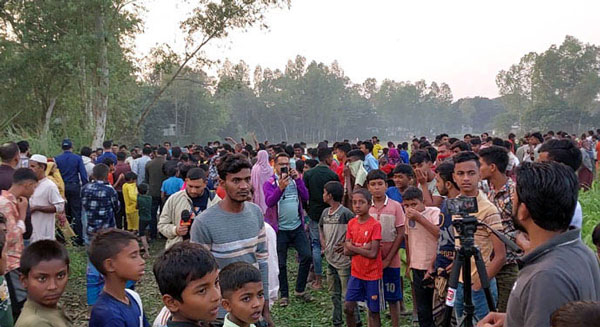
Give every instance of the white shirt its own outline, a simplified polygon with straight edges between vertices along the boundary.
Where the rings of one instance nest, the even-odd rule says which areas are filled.
[[[273,228],[267,223],[264,224],[266,231],[268,255],[267,263],[268,267],[268,277],[269,289],[268,291],[269,307],[272,307],[273,303],[277,301],[278,297],[279,285],[279,277],[278,279],[279,271],[278,263],[277,244],[277,235]]]
[[[582,208],[579,202],[580,201],[578,201],[570,226],[573,226],[579,229],[581,229],[583,220]]]
[[[145,170],[146,164],[152,159],[148,156],[144,154],[143,156],[134,160],[133,161],[131,165],[131,169],[137,176],[137,183],[138,185],[144,182],[145,176]]]
[[[57,185],[47,178],[45,178],[40,181],[31,197],[30,202],[30,206],[55,206],[57,212],[63,212],[65,200],[61,197]],[[54,241],[55,237],[55,213],[46,213],[39,211],[37,211],[31,214],[31,221],[33,229],[30,241],[32,243],[39,240],[49,239]]]

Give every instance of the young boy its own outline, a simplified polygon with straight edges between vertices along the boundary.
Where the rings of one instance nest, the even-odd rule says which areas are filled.
[[[387,185],[387,175],[381,170],[376,169],[368,173],[367,178],[367,187],[372,196],[372,202],[369,209],[369,215],[377,220],[381,225],[381,253],[383,268],[384,300],[389,304],[391,318],[393,327],[399,327],[400,304],[399,301],[403,301],[402,293],[400,272],[401,264],[400,258],[398,253],[400,246],[404,239],[404,230],[405,220],[404,211],[400,203],[387,197],[386,193]]]
[[[170,313],[170,318],[166,318],[166,326],[173,327],[197,327],[200,322],[211,322],[216,320],[221,298],[221,291],[219,285],[219,275],[217,262],[210,252],[201,245],[187,242],[179,242],[168,249],[158,258],[153,267],[153,271],[161,294],[163,303]]]
[[[89,258],[94,267],[105,277],[105,284],[103,289],[92,309],[89,322],[89,327],[118,326],[139,326],[148,327],[150,323],[146,320],[140,296],[136,292],[126,289],[126,281],[139,281],[144,274],[145,262],[141,256],[136,236],[129,232],[112,228],[105,230],[99,231],[92,241],[89,252]]]
[[[388,197],[398,202],[402,203],[402,193],[410,186],[414,184],[415,177],[413,169],[410,165],[401,163],[394,168],[392,172],[392,178],[394,185],[387,188],[386,194]]]
[[[20,264],[21,282],[27,290],[27,300],[16,323],[15,327],[35,327],[39,326],[58,327],[68,327],[73,324],[58,305],[59,300],[67,285],[69,270],[69,258],[66,249],[59,242],[52,240],[42,240],[33,243],[24,250]]]
[[[225,317],[223,327],[255,327],[262,316],[263,307],[265,303],[264,294],[260,271],[250,264],[243,262],[236,262],[225,267],[219,274],[219,281],[221,286],[222,304],[228,313]]]
[[[347,225],[354,215],[349,209],[341,205],[344,189],[340,182],[331,181],[324,184],[323,201],[330,207],[323,210],[319,223],[320,237],[321,247],[324,251],[328,263],[327,280],[333,305],[333,326],[343,326],[342,303],[346,296],[347,285],[350,274],[350,268],[351,262],[350,258],[343,253],[344,244],[347,231]]]
[[[8,287],[4,275],[6,273],[7,265],[6,237],[6,220],[3,214],[0,213],[0,326],[5,326],[12,327],[13,323],[12,310]]]
[[[147,260],[150,256],[150,251],[146,235],[146,230],[149,225],[151,221],[151,213],[152,197],[148,194],[149,190],[149,185],[145,183],[141,183],[138,187],[137,206],[139,218],[139,235],[141,239],[143,248],[141,250],[143,253],[143,258]]]
[[[137,179],[137,175],[132,172],[127,172],[125,175],[125,182],[122,187],[123,196],[124,200],[127,226],[127,230],[138,233],[139,225],[139,218],[137,204],[137,198],[138,192],[136,183]]]
[[[167,173],[168,178],[163,181],[161,189],[161,195],[162,203],[165,203],[168,198],[173,194],[181,190],[185,182],[178,176],[178,171],[177,167],[170,167]]]
[[[421,190],[415,187],[410,187],[404,193],[404,200],[403,205],[406,211],[406,216],[408,220],[406,227],[409,268],[412,270],[413,286],[415,297],[414,302],[417,309],[420,327],[428,327],[433,326],[432,306],[433,306],[433,280],[432,275],[434,271],[434,263],[436,258],[439,234],[440,231],[439,226],[440,209],[436,207],[425,207],[423,200],[423,194]]]
[[[381,224],[368,214],[372,199],[370,192],[364,189],[358,189],[352,193],[352,204],[356,217],[349,221],[344,248],[344,254],[352,257],[351,268],[351,276],[348,282],[348,287],[345,302],[346,321],[348,327],[355,327],[357,323],[354,316],[357,309],[357,301],[366,301],[369,312],[368,317],[368,326],[373,327],[379,327],[381,323],[379,311],[382,305],[382,300],[380,296],[381,280],[383,276],[383,267],[380,249],[381,233]]]

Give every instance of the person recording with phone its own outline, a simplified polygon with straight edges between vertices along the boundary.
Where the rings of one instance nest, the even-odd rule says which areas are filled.
[[[221,200],[217,195],[206,188],[207,182],[207,176],[204,170],[200,168],[191,168],[186,175],[186,185],[185,189],[172,194],[165,203],[158,225],[158,231],[168,239],[164,248],[169,248],[174,244],[189,238],[190,227],[195,217],[208,208],[216,204]]]

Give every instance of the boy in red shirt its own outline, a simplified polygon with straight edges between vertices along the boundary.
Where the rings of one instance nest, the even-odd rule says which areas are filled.
[[[352,196],[352,206],[357,216],[349,221],[344,248],[344,254],[352,257],[351,268],[351,276],[348,283],[345,304],[347,327],[356,327],[354,313],[358,301],[365,301],[369,310],[368,319],[370,327],[380,327],[381,323],[379,314],[383,299],[380,295],[382,287],[383,267],[380,250],[381,232],[381,224],[368,214],[372,199],[370,193],[364,189],[357,189]]]

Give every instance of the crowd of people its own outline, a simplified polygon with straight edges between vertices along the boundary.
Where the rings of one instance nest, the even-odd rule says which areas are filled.
[[[169,143],[129,147],[105,141],[99,150],[83,146],[77,155],[69,138],[61,143],[63,153],[54,157],[31,152],[27,140],[0,145],[0,326],[71,326],[71,320],[58,305],[69,276],[69,256],[64,244],[87,247],[86,292],[90,310],[89,326],[149,326],[141,298],[133,289],[144,273],[146,259],[155,256],[153,271],[164,305],[151,326],[275,326],[269,310],[274,304],[283,308],[314,300],[310,292],[327,286],[332,302],[331,326],[381,326],[381,314],[388,310],[392,326],[399,327],[402,316],[411,316],[414,326],[441,326],[448,311],[453,326],[464,321],[466,311],[473,309],[475,322],[480,326],[592,326],[600,316],[600,268],[598,257],[581,242],[583,215],[577,194],[592,187],[600,157],[600,129],[577,137],[563,132],[532,133],[519,140],[512,133],[505,139],[484,134],[477,136],[466,134],[461,140],[442,133],[430,141],[425,137],[383,147],[377,137],[362,141],[321,142],[311,149],[304,143],[237,142],[231,138],[202,145],[173,146]],[[479,225],[473,238],[484,262],[493,304],[490,309],[474,260],[471,264],[471,285],[465,286],[461,275],[457,288],[448,288],[449,275],[460,243],[452,222],[462,218],[449,210],[449,200],[469,197],[478,204],[473,217],[516,242],[521,251],[511,250],[490,230]],[[294,247],[298,264],[292,303],[288,280],[288,249]],[[464,287],[471,287],[473,308],[464,307]],[[165,251],[151,254],[149,243],[164,242]],[[591,235],[600,255],[600,224]],[[404,303],[406,283],[411,288],[412,308]],[[366,311],[367,321],[361,321],[361,311]]]

